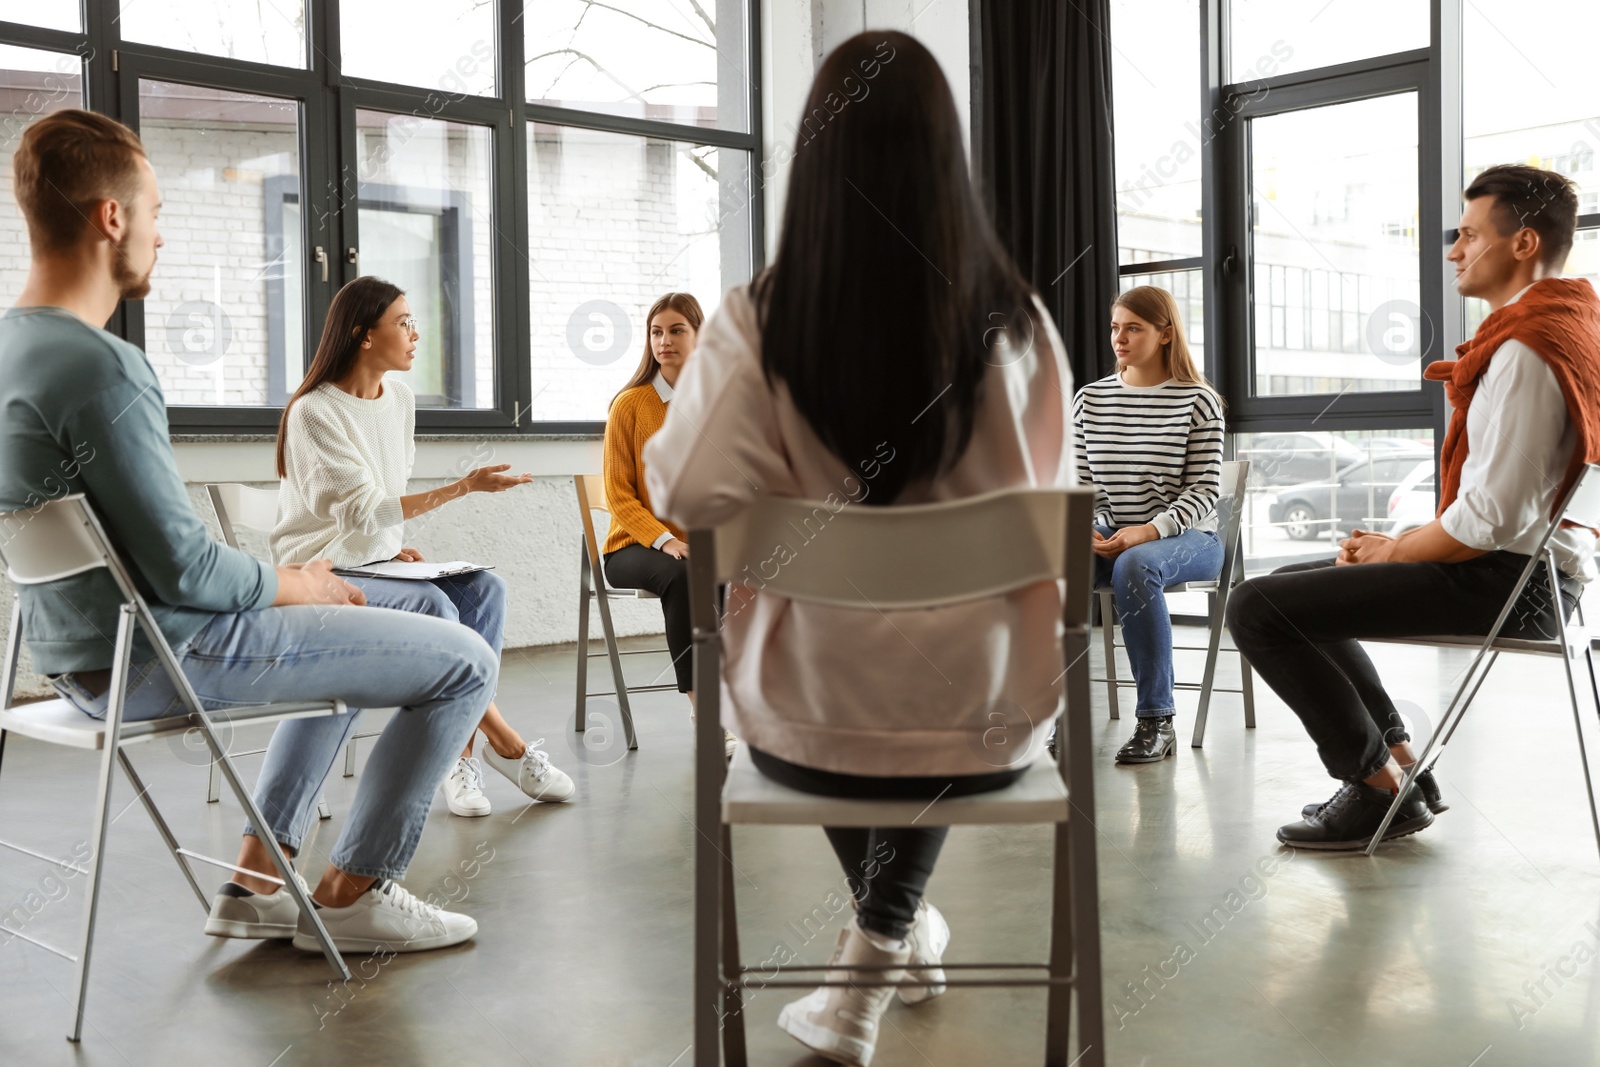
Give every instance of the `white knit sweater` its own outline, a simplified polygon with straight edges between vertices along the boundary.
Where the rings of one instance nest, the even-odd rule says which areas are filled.
[[[360,399],[328,383],[319,386],[293,404],[287,421],[285,451],[286,476],[281,481],[277,524],[271,535],[271,553],[277,566],[328,558],[341,567],[392,559],[402,548],[403,520],[401,501],[414,460],[415,400],[410,388],[391,377],[384,380],[382,393],[377,399]]]

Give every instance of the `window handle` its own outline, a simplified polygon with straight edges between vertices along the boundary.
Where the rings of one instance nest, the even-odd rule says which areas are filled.
[[[356,247],[352,246],[346,249],[345,259],[348,264],[353,265],[357,265],[359,260],[359,252]]]
[[[314,249],[314,261],[321,264],[321,280],[325,283],[329,281],[329,258],[325,248],[318,244]]]

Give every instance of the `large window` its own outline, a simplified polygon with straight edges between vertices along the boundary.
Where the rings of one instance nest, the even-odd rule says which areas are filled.
[[[383,276],[405,290],[421,335],[408,381],[419,400],[419,431],[595,432],[643,345],[646,307],[664,291],[691,291],[711,313],[725,288],[746,280],[761,263],[761,194],[754,164],[761,143],[750,30],[754,0],[447,0],[401,8],[369,0],[97,0],[86,23],[78,0],[35,0],[0,12],[0,88],[8,114],[0,139],[1,182],[10,185],[9,155],[26,125],[51,109],[89,103],[139,130],[161,183],[163,248],[148,299],[125,305],[107,326],[145,349],[160,377],[175,431],[272,430],[285,399],[302,381],[335,291],[359,275]],[[0,201],[0,299],[14,300],[27,268],[25,235],[11,195]]]

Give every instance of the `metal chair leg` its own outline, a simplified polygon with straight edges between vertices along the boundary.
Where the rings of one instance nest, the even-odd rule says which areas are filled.
[[[319,798],[317,809],[319,820],[326,820],[331,819],[331,811],[325,796]]]
[[[351,736],[346,742],[343,774],[345,778],[353,777],[356,772],[356,762],[357,754],[356,747],[358,742],[356,736]]]
[[[589,604],[592,593],[588,552],[586,542],[580,549],[580,584],[575,707],[575,732],[585,732],[587,725],[587,687],[589,648]]]
[[[1244,708],[1246,729],[1256,729],[1256,722],[1255,705],[1253,693],[1253,671],[1243,652],[1238,652],[1241,676],[1241,686]]]
[[[208,776],[207,803],[217,803],[220,798],[220,791],[221,775],[215,760],[209,763]]]
[[[1055,828],[1048,976],[1054,984],[1074,977],[1075,944],[1073,938],[1071,905],[1072,863],[1071,823],[1058,823]],[[1046,1032],[1046,1067],[1067,1067],[1070,1061],[1072,1008],[1075,997],[1074,985],[1052,984],[1047,989]]]
[[[1120,719],[1118,700],[1118,682],[1116,670],[1115,645],[1114,602],[1112,592],[1102,589],[1098,594],[1101,611],[1101,618],[1105,664],[1109,719]]]
[[[732,862],[731,827],[724,825],[721,832],[721,889],[723,997],[722,1017],[723,1025],[722,1044],[727,1067],[747,1067],[747,1057],[742,988],[738,983],[740,963],[737,914]]]
[[[180,854],[178,841],[150,796],[148,788],[137,773],[124,749],[118,748],[117,757],[125,774],[167,848],[182,870],[203,910],[209,912],[210,905],[196,879],[186,857]]]
[[[634,750],[638,748],[627,692],[627,687],[614,628],[604,589],[603,576],[596,575],[597,603],[607,653],[610,661],[615,684],[614,688],[622,719],[628,750]]]
[[[1221,634],[1223,622],[1217,593],[1207,592],[1209,608],[1209,626],[1207,652],[1191,744],[1193,748],[1203,748],[1203,741],[1219,655]]]
[[[1062,767],[1068,795],[1074,797],[1067,825],[1057,828],[1058,878],[1062,853],[1066,854],[1067,890],[1071,919],[1072,992],[1077,1008],[1077,1058],[1071,1067],[1104,1067],[1105,1057],[1095,813],[1092,784],[1095,758],[1087,713],[1091,685],[1086,657],[1076,653],[1087,652],[1087,634],[1082,634],[1083,649],[1068,646],[1065,651],[1069,663],[1064,720],[1066,758]],[[1053,889],[1058,898],[1064,889],[1057,881]],[[1075,714],[1075,708],[1083,708],[1085,713]]]

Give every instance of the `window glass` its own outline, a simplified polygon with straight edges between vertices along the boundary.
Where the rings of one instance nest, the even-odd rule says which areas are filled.
[[[1111,0],[1112,65],[1119,256],[1121,264],[1199,256],[1201,252],[1201,147],[1219,132],[1210,122],[1201,122],[1200,25],[1198,0]]]
[[[496,315],[493,281],[494,216],[491,177],[493,131],[488,127],[359,109],[357,116],[359,184],[359,273],[385,278],[404,289],[420,334],[413,369],[399,376],[413,388],[419,407],[484,408],[495,407],[493,323]]]
[[[176,3],[153,0],[123,0],[119,22],[125,40],[196,52],[205,55],[304,68],[307,64],[305,0],[195,0],[180,0]]]
[[[300,197],[300,107],[294,100],[141,79],[139,87],[140,132],[164,197],[159,225],[164,243],[145,304],[145,350],[156,370],[169,405],[253,406],[280,403],[285,385],[292,389],[301,380],[300,341],[304,329],[299,227],[286,228],[280,204]]]
[[[1230,81],[1248,82],[1278,74],[1302,71],[1383,55],[1429,47],[1429,0],[1230,0],[1231,41]]]
[[[11,307],[26,281],[29,262],[27,231],[13,192],[12,158],[24,130],[40,116],[59,109],[82,106],[82,68],[78,55],[0,45],[0,107],[3,111],[3,131],[0,135],[0,250],[0,309]]]
[[[616,0],[602,5],[585,0],[543,0],[528,5],[524,19],[527,93],[530,102],[728,130],[747,130],[748,77],[745,70],[744,0]]]
[[[1243,535],[1247,574],[1265,573],[1288,563],[1330,557],[1336,550],[1337,542],[1355,528],[1395,535],[1431,522],[1435,514],[1435,462],[1431,429],[1405,430],[1273,432],[1234,435],[1235,458],[1251,462]]]
[[[0,20],[52,29],[70,31],[83,31],[81,0],[0,0]]]
[[[435,90],[418,110],[419,114],[434,114],[426,109],[439,98],[495,95],[497,91],[496,64],[496,3],[491,0],[433,0],[429,3],[398,6],[385,0],[340,0],[342,67],[344,75]],[[532,8],[539,0],[528,0]]]
[[[659,296],[673,290],[694,294],[709,319],[724,290],[749,278],[748,152],[534,123],[530,128],[528,152],[533,397],[530,412],[534,420],[604,420],[611,397],[636,369],[645,350],[645,312]]]
[[[1418,222],[1417,98],[1413,92],[1251,119],[1251,212],[1253,221],[1254,393],[1264,396],[1419,390],[1420,360],[1433,327],[1420,308]]]
[[[1581,213],[1600,213],[1600,79],[1594,75],[1593,47],[1600,34],[1600,4],[1586,0],[1550,0],[1540,5],[1540,19],[1527,18],[1527,5],[1506,0],[1475,0],[1466,6],[1463,30],[1463,99],[1464,161],[1467,180],[1493,164],[1526,163],[1566,175],[1577,185]],[[1580,231],[1565,268],[1566,275],[1600,280],[1600,230]],[[1468,329],[1474,330],[1488,310],[1481,300],[1468,300]],[[1503,92],[1506,84],[1516,84],[1515,94]]]

